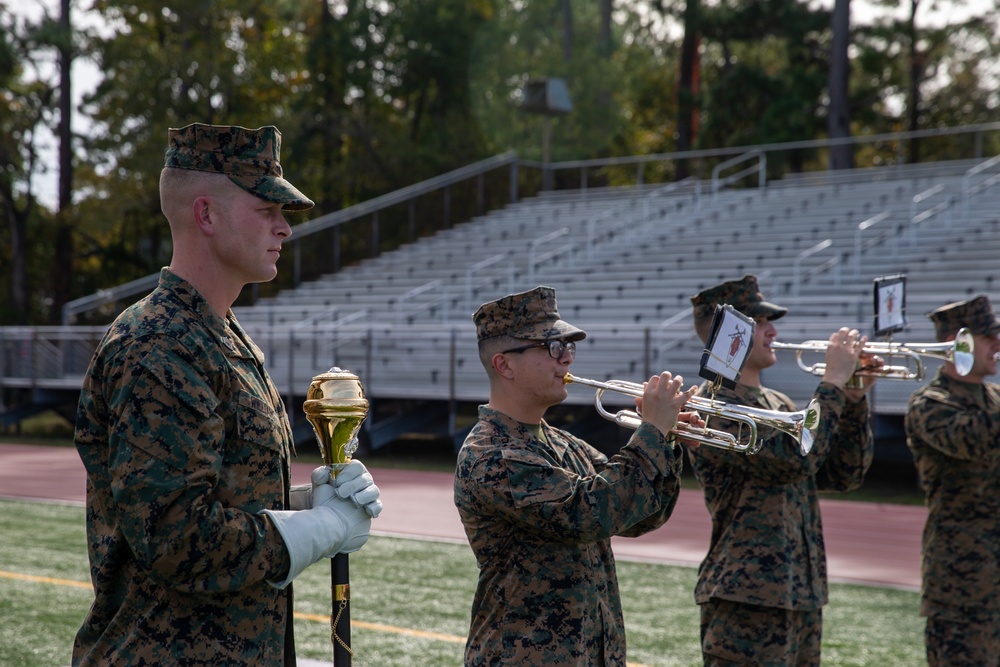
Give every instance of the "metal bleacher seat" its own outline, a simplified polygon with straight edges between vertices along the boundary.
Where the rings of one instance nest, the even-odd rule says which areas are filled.
[[[749,273],[757,274],[767,296],[791,309],[779,325],[780,337],[790,343],[801,337],[826,339],[841,324],[871,330],[873,277],[905,272],[911,328],[896,336],[901,340],[933,340],[924,313],[948,301],[992,290],[999,248],[1000,188],[985,191],[971,203],[967,218],[952,204],[914,227],[914,197],[938,187],[935,198],[957,197],[967,162],[793,177],[761,189],[721,191],[713,201],[680,191],[658,194],[654,186],[547,193],[465,223],[238,311],[243,322],[285,324],[293,334],[300,314],[298,330],[329,327],[328,357],[371,374],[369,384],[385,395],[482,400],[488,388],[477,357],[471,315],[481,302],[540,284],[556,287],[561,314],[591,333],[573,366],[580,374],[640,381],[644,373],[668,369],[696,381],[701,348],[692,331],[689,297],[708,286]],[[815,387],[816,380],[796,369],[792,353],[782,353],[766,381],[801,402]],[[877,409],[898,414],[914,384],[882,382]],[[284,368],[282,333],[277,333],[269,363],[278,382],[299,375]],[[588,392],[570,391],[572,401],[589,401]]]

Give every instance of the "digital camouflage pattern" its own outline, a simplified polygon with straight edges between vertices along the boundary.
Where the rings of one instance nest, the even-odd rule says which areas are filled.
[[[752,275],[747,275],[738,280],[728,281],[704,290],[691,297],[694,319],[700,319],[713,316],[718,304],[730,304],[738,311],[751,318],[763,317],[769,320],[775,320],[783,317],[788,309],[766,301],[759,288],[756,276]]]
[[[560,319],[557,308],[554,289],[550,287],[540,286],[526,292],[509,295],[482,305],[472,317],[476,326],[478,340],[504,335],[526,340],[536,340],[561,339],[574,341],[581,340],[586,337],[586,332]]]
[[[703,667],[726,667],[759,665],[797,667],[817,666],[821,664],[821,647],[822,608],[805,611],[751,605],[713,598],[700,606],[702,623]]]
[[[230,313],[221,319],[191,285],[164,268],[157,289],[118,316],[98,348],[84,381],[77,416],[75,443],[87,472],[87,537],[95,599],[73,646],[73,665],[294,665],[294,649],[286,650],[286,629],[290,628],[291,590],[278,590],[267,581],[282,581],[290,564],[281,536],[260,511],[287,509],[292,439],[283,404],[264,368],[263,356]]]
[[[283,177],[283,171],[279,161],[281,134],[274,126],[266,126],[253,130],[237,126],[219,126],[194,123],[182,128],[168,130],[168,147],[165,154],[165,167],[225,174],[235,183],[248,192],[268,201],[280,204],[287,210],[307,210],[315,204]]]
[[[973,334],[979,335],[994,336],[1000,333],[1000,321],[995,316],[987,295],[980,295],[971,300],[955,302],[937,309],[927,315],[934,324],[937,337],[942,340],[964,327],[968,328]]]
[[[977,667],[1000,667],[1000,623],[994,615],[982,620],[983,616],[970,618],[961,622],[934,617],[928,618],[925,633],[928,667],[954,667],[958,666]]]
[[[939,371],[931,382],[913,393],[909,400],[905,421],[907,439],[926,498],[928,517],[923,534],[921,615],[941,621],[945,627],[954,622],[979,623],[992,628],[989,647],[990,661],[959,664],[996,664],[1000,651],[1000,595],[1000,473],[1000,385],[992,383],[975,384],[958,381]],[[972,645],[957,642],[938,648],[948,655],[974,649]],[[940,635],[954,637],[954,633],[941,630]],[[928,626],[929,639],[934,627]]]
[[[820,405],[820,420],[813,449],[804,457],[793,437],[763,426],[758,433],[762,446],[757,454],[749,455],[731,450],[707,446],[687,450],[697,479],[704,490],[705,502],[713,522],[709,551],[699,568],[694,600],[701,606],[713,599],[788,610],[814,612],[828,602],[826,559],[818,490],[843,491],[860,487],[875,453],[867,399],[851,405],[842,390],[822,382],[814,394]],[[721,388],[714,397],[726,403],[784,411],[797,410],[789,397],[771,389],[738,385],[733,389]],[[748,639],[732,637],[729,645],[741,647],[749,664],[797,664],[794,658],[786,663],[791,646],[776,640],[767,648]],[[731,420],[709,419],[709,427],[735,434],[739,424]],[[699,390],[704,395],[707,384]]]
[[[542,422],[540,438],[528,427],[488,407],[479,406],[479,419],[459,451],[453,496],[480,571],[465,656],[465,666],[624,666],[626,649],[624,624],[610,539],[613,535],[638,536],[661,526],[670,516],[678,497],[682,457],[676,455],[669,439],[648,423],[640,426],[623,449],[610,459],[580,439]]]

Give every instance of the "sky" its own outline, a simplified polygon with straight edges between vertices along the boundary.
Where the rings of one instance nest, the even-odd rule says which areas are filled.
[[[918,21],[924,24],[933,24],[947,17],[954,23],[970,15],[981,14],[995,5],[995,0],[938,0],[934,3],[929,0],[922,0]],[[55,137],[46,139],[46,147],[42,152],[45,163],[52,166],[47,174],[35,178],[33,187],[40,203],[49,208],[55,208],[58,177],[54,166],[58,164]],[[101,79],[100,72],[93,62],[83,58],[77,58],[72,66],[74,104],[79,105],[85,95],[93,91]],[[13,13],[35,19],[40,16],[45,7],[52,16],[58,15],[59,0],[19,0],[7,8]],[[865,24],[870,22],[873,16],[885,16],[888,10],[882,7],[877,7],[869,0],[851,0],[851,19],[853,24]],[[73,22],[78,25],[85,22],[89,25],[99,27],[93,18],[88,18],[85,11],[76,9],[77,5],[90,8],[92,0],[74,0]],[[73,131],[81,133],[87,130],[87,120],[77,113],[73,121]],[[833,8],[834,0],[812,0],[811,4],[827,8]],[[898,14],[903,15],[908,11],[909,3],[899,2]],[[929,11],[933,4],[937,5],[937,12]],[[644,0],[631,0],[639,4]],[[616,0],[621,3],[629,0]]]

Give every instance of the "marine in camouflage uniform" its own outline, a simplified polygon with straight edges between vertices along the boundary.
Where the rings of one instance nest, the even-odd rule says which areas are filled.
[[[931,382],[911,395],[906,415],[906,433],[929,510],[923,535],[921,615],[927,617],[925,636],[928,662],[930,666],[1000,666],[1000,471],[1000,386],[984,379],[998,370],[994,357],[1000,350],[1000,325],[985,294],[970,300],[949,304],[929,314],[939,341],[953,340],[960,327],[968,327],[974,336],[974,363],[968,375],[960,376],[951,362],[945,363]]]
[[[702,645],[704,665],[820,665],[822,608],[828,601],[826,560],[818,491],[842,491],[859,487],[873,459],[874,445],[867,402],[856,394],[850,397],[840,385],[823,381],[814,393],[820,407],[820,420],[812,450],[805,456],[792,436],[769,427],[759,427],[760,449],[755,455],[705,445],[688,453],[713,523],[709,550],[699,569],[694,598],[702,613]],[[717,304],[729,304],[758,323],[754,346],[768,345],[774,334],[772,322],[786,314],[788,310],[764,300],[754,275],[707,289],[692,298],[695,321],[702,339],[706,339]],[[729,404],[789,412],[798,410],[786,395],[759,384],[758,350],[751,350],[736,388],[720,388],[713,398]],[[710,428],[736,433],[738,425],[731,420],[709,419]],[[857,333],[843,330],[834,336],[856,349]],[[855,350],[849,355],[848,378],[861,351]],[[707,384],[699,392],[706,395]]]
[[[539,419],[537,423],[520,420],[495,407],[500,395],[491,376],[491,404],[479,406],[479,419],[459,452],[453,496],[480,570],[465,657],[466,666],[625,666],[624,624],[610,539],[613,535],[638,536],[663,525],[677,502],[682,458],[671,439],[645,420],[621,451],[610,459],[584,441]],[[573,358],[564,348],[587,335],[559,318],[553,289],[541,287],[483,305],[474,315],[484,366],[490,363],[491,354],[482,347],[495,339],[510,340],[513,354],[535,347],[541,361],[555,367],[545,353],[545,343],[558,341],[558,367],[542,376],[547,383],[559,380]],[[537,391],[530,382],[512,391]],[[554,403],[566,397],[560,380],[559,387]],[[689,399],[677,398],[680,407]]]
[[[87,536],[95,600],[73,644],[73,665],[295,665],[290,586],[292,555],[274,521],[290,504],[290,458],[294,447],[284,405],[265,369],[262,354],[228,309],[221,315],[189,281],[165,267],[156,290],[117,317],[99,346],[83,383],[74,439],[87,473]],[[252,129],[197,125],[171,131],[165,167],[224,174],[253,196],[286,208],[307,208],[313,204],[283,179],[278,159],[280,136],[274,128]]]

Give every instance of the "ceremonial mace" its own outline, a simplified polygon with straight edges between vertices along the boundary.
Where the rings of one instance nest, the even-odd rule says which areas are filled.
[[[303,408],[307,418],[314,430],[325,464],[330,471],[331,477],[335,477],[351,460],[352,455],[357,448],[356,435],[369,410],[369,405],[359,378],[349,371],[334,367],[328,371],[315,376],[309,386]],[[333,664],[337,667],[350,667],[353,654],[350,643],[350,599],[348,554],[338,553],[331,560],[331,574],[333,607],[331,617],[331,638],[333,646]]]

